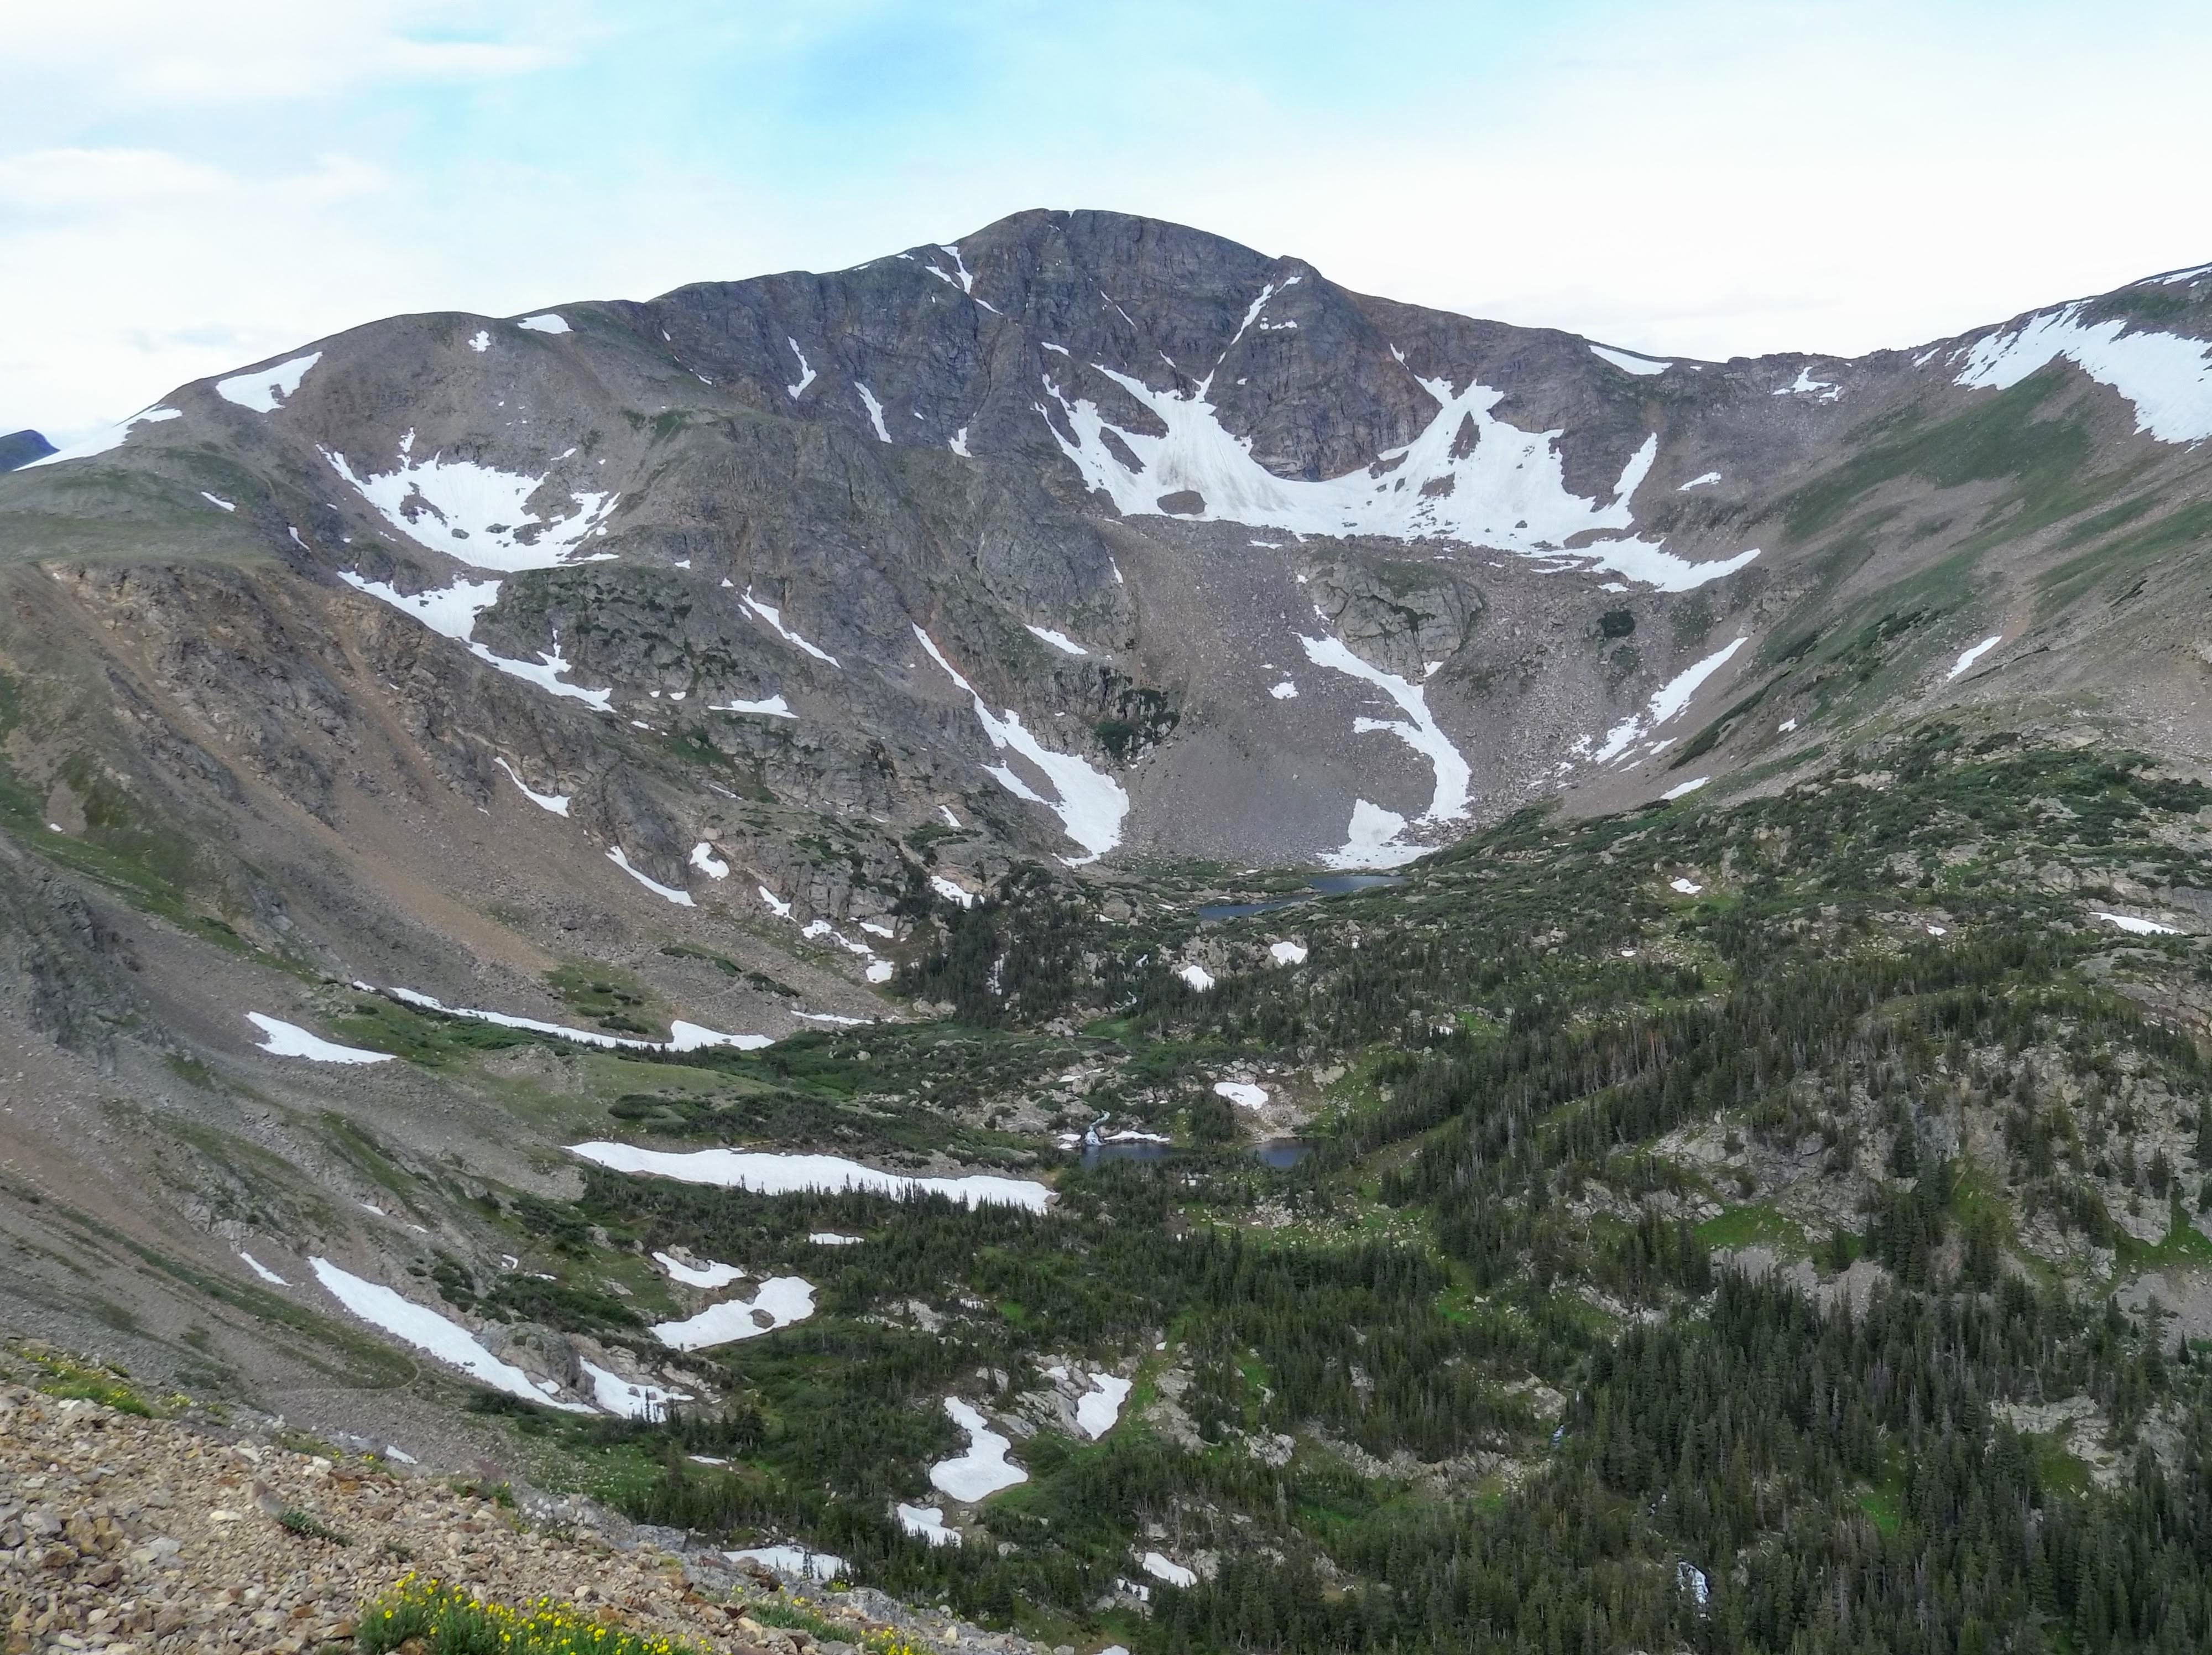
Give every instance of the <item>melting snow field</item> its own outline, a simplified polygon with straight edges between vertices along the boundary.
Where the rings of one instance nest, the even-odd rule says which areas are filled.
[[[848,1190],[881,1194],[897,1199],[938,1194],[965,1206],[993,1204],[1020,1207],[1038,1213],[1045,1210],[1051,1193],[1043,1183],[980,1173],[952,1177],[919,1177],[886,1172],[839,1157],[714,1148],[691,1152],[653,1151],[608,1141],[592,1141],[570,1146],[570,1153],[611,1170],[769,1195],[810,1191],[834,1193]]]
[[[665,1251],[655,1251],[651,1256],[673,1280],[696,1288],[709,1290],[718,1289],[744,1277],[747,1273],[735,1266],[710,1261],[702,1268],[684,1264]]]
[[[972,1504],[1000,1491],[1027,1481],[1027,1473],[1006,1458],[1012,1444],[1006,1437],[988,1429],[985,1417],[969,1403],[957,1397],[947,1397],[944,1410],[969,1437],[969,1449],[962,1456],[932,1465],[928,1474],[933,1485],[954,1499]]]
[[[391,472],[357,474],[345,455],[327,448],[319,450],[332,468],[399,533],[474,567],[511,573],[555,567],[568,560],[588,535],[601,526],[620,496],[614,493],[572,490],[545,475],[511,472],[436,453],[420,461],[411,458],[412,430],[402,440],[397,468]],[[527,502],[544,494],[550,510],[541,514]]]
[[[994,714],[975,687],[946,658],[927,631],[915,624],[913,632],[932,660],[971,698],[975,715],[995,750],[1018,752],[1038,770],[1058,794],[1055,800],[1044,799],[1028,786],[1009,765],[987,766],[987,772],[1016,796],[1046,806],[1061,820],[1064,831],[1088,853],[1081,858],[1063,858],[1072,867],[1093,862],[1119,843],[1130,803],[1127,792],[1112,777],[1080,758],[1048,750],[1027,731],[1018,713],[1010,709],[1002,718]]]
[[[972,907],[978,899],[976,896],[942,874],[931,874],[930,884],[935,893],[964,910]]]
[[[1589,347],[1593,354],[1623,371],[1640,376],[1649,376],[1662,374],[1673,365],[1670,361],[1650,359],[1605,346],[1592,344]]]
[[[943,1507],[939,1506],[915,1506],[899,1502],[895,1508],[896,1518],[902,1530],[910,1536],[925,1539],[932,1546],[957,1545],[960,1541],[960,1534],[945,1525]]]
[[[263,1264],[251,1254],[240,1250],[237,1255],[259,1279],[269,1284],[282,1287],[289,1287],[289,1283],[285,1279]]]
[[[1086,1375],[1093,1389],[1078,1399],[1076,1411],[1077,1426],[1092,1440],[1101,1439],[1118,1421],[1120,1411],[1133,1389],[1133,1381],[1112,1374],[1096,1372]],[[1066,1383],[1075,1377],[1063,1366],[1046,1370],[1047,1376]]]
[[[477,615],[496,601],[501,582],[458,581],[452,587],[410,595],[400,594],[390,583],[369,581],[352,571],[339,571],[339,577],[356,589],[415,617],[439,634],[465,644],[471,654],[497,670],[532,684],[555,696],[580,701],[601,712],[611,712],[612,689],[589,690],[563,681],[571,665],[560,652],[556,637],[554,650],[533,663],[497,655],[471,637]]]
[[[1139,1562],[1146,1573],[1167,1584],[1186,1588],[1195,1583],[1196,1573],[1188,1567],[1176,1563],[1157,1550],[1145,1552]]]
[[[1190,964],[1179,968],[1176,974],[1193,991],[1200,992],[1210,990],[1215,984],[1216,978],[1200,964]]]
[[[1435,824],[1464,818],[1468,812],[1470,770],[1464,758],[1437,726],[1426,706],[1425,689],[1370,665],[1334,636],[1299,637],[1300,644],[1311,661],[1370,685],[1388,696],[1406,716],[1401,721],[1358,717],[1353,726],[1356,733],[1379,732],[1394,734],[1431,763],[1436,782],[1430,806],[1419,819]]]
[[[837,659],[786,626],[781,618],[781,609],[757,600],[749,587],[744,593],[741,601],[744,606],[787,642],[805,653],[833,666],[840,665]],[[773,698],[781,703],[781,696]],[[784,715],[789,715],[787,709]]]
[[[1212,1092],[1240,1107],[1256,1109],[1265,1107],[1270,1098],[1267,1092],[1259,1086],[1246,1082],[1222,1081],[1215,1084]]]
[[[313,352],[264,368],[249,370],[217,381],[215,389],[224,399],[258,413],[272,413],[296,391],[307,372],[319,361],[321,352]]]
[[[495,758],[494,764],[507,774],[509,778],[529,801],[550,813],[566,817],[569,814],[570,795],[540,794],[532,789],[523,782],[519,774],[503,758]]]
[[[2092,914],[2094,918],[2107,922],[2127,933],[2142,935],[2177,935],[2181,934],[2177,928],[2136,916],[2099,911]]]
[[[1368,535],[1407,539],[1441,537],[1617,573],[1665,590],[1686,590],[1732,572],[1759,555],[1756,550],[1700,565],[1667,552],[1661,543],[1620,537],[1562,551],[1563,543],[1579,533],[1633,528],[1630,502],[1657,455],[1656,434],[1628,459],[1606,503],[1571,493],[1565,484],[1559,431],[1531,433],[1490,417],[1505,392],[1474,381],[1459,392],[1443,378],[1417,380],[1438,405],[1431,423],[1409,445],[1379,454],[1376,463],[1327,480],[1279,478],[1251,456],[1249,441],[1229,434],[1206,397],[1211,375],[1186,393],[1154,390],[1141,380],[1093,363],[1092,369],[1116,384],[1166,427],[1158,436],[1113,425],[1093,400],[1061,391],[1048,374],[1041,381],[1054,406],[1035,404],[1060,447],[1091,488],[1106,492],[1123,515],[1158,514],[1161,499],[1188,490],[1202,497],[1202,509],[1178,515],[1328,536]],[[1117,445],[1139,463],[1133,472],[1117,456]]]
[[[427,1307],[416,1305],[389,1288],[354,1275],[318,1256],[307,1261],[323,1287],[351,1313],[467,1374],[491,1389],[562,1411],[586,1413],[593,1411],[588,1405],[551,1398],[522,1370],[493,1357],[462,1327]]]
[[[756,715],[795,720],[795,715],[783,695],[780,693],[764,699],[753,701],[735,700],[726,703],[709,703],[707,710],[746,715]]]
[[[2124,318],[2086,325],[2080,319],[2086,301],[2031,317],[2014,330],[1993,332],[1975,342],[1954,383],[1969,388],[2008,388],[2061,356],[2127,399],[2135,408],[2136,430],[2167,443],[2193,442],[2212,436],[2212,342],[2152,331],[2129,332]]]
[[[1707,776],[1698,776],[1678,784],[1664,791],[1661,796],[1662,800],[1668,801],[1677,800],[1698,790],[1707,785],[1711,778]]]
[[[1270,946],[1270,957],[1278,966],[1290,966],[1303,964],[1308,958],[1309,952],[1305,946],[1294,941],[1279,940]]]
[[[787,1544],[726,1551],[723,1555],[732,1562],[751,1561],[792,1577],[825,1582],[839,1578],[847,1567],[846,1561],[837,1555]]]
[[[814,1287],[800,1277],[783,1276],[763,1280],[751,1300],[732,1299],[712,1305],[685,1319],[653,1324],[652,1334],[670,1348],[690,1352],[755,1338],[811,1317],[814,1312]]]
[[[666,1418],[670,1403],[692,1400],[690,1394],[628,1380],[580,1357],[578,1364],[591,1380],[597,1405],[603,1411],[620,1417],[651,1421]]]
[[[1946,682],[1954,680],[1968,671],[1982,656],[2002,642],[2002,635],[1996,635],[1982,640],[1962,653],[1947,674]]]
[[[1024,624],[1026,630],[1039,639],[1062,653],[1077,657],[1087,656],[1090,652],[1062,632],[1030,624]]]
[[[713,847],[709,843],[702,841],[695,844],[689,856],[690,865],[717,881],[726,879],[732,872],[730,864],[714,855]]]
[[[1645,709],[1617,723],[1601,743],[1582,737],[1575,749],[1577,755],[1601,763],[1613,763],[1625,756],[1641,739],[1679,715],[1687,707],[1702,685],[1730,660],[1747,641],[1747,636],[1739,636],[1735,640],[1680,672],[1651,696]]]
[[[772,1037],[755,1035],[728,1035],[679,1019],[671,1021],[671,1039],[660,1041],[617,1036],[481,1009],[448,1007],[430,995],[400,988],[377,989],[374,985],[357,982],[354,986],[363,992],[382,992],[406,1004],[450,1017],[483,1021],[580,1044],[605,1048],[683,1053],[720,1045],[746,1051],[763,1049],[773,1044]]]
[[[837,1246],[861,1244],[864,1238],[832,1232],[810,1232],[808,1238],[810,1243],[816,1245]]]
[[[1428,847],[1404,843],[1401,837],[1407,824],[1405,818],[1364,799],[1356,800],[1345,844],[1335,851],[1324,854],[1320,859],[1327,866],[1340,869],[1377,869],[1401,866],[1426,853]]]
[[[1719,483],[1722,479],[1722,473],[1717,471],[1709,471],[1682,484],[1677,492],[1686,492]]]
[[[262,1031],[265,1038],[257,1044],[258,1050],[274,1055],[343,1065],[369,1065],[393,1061],[391,1054],[352,1048],[329,1042],[296,1025],[257,1013],[248,1013],[246,1019]]]
[[[569,333],[572,330],[563,317],[555,313],[544,313],[522,319],[515,323],[516,326],[524,330],[554,335]]]
[[[607,858],[637,883],[672,904],[690,908],[696,905],[688,891],[660,884],[630,863],[624,851],[618,844],[606,851]]]
[[[180,411],[158,406],[146,409],[105,429],[18,469],[26,470],[92,457],[120,447],[139,425],[164,423],[182,417]]]

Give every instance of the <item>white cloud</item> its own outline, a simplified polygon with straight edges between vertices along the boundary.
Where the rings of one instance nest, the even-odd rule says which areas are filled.
[[[1565,0],[1553,9],[1376,3],[1392,26],[1364,27],[1353,9],[1226,51],[1243,14],[1227,0],[1122,70],[1097,69],[1101,43],[1168,11],[1136,3],[1081,10],[985,1],[949,10],[868,0],[790,11],[757,3],[621,9],[600,0],[322,0],[201,6],[86,0],[11,11],[0,67],[1,137],[37,131],[40,148],[0,154],[0,307],[41,325],[0,334],[0,429],[33,423],[62,441],[144,405],[184,380],[233,369],[380,315],[429,307],[507,314],[792,267],[833,270],[904,246],[956,237],[1022,207],[1091,205],[1153,214],[1306,259],[1354,289],[1516,322],[1564,326],[1639,352],[1704,356],[1910,344],[2212,256],[2202,216],[2180,211],[2212,166],[2200,88],[2212,79],[2212,37],[2192,7],[2142,0],[2124,29],[2093,31],[2056,0],[1929,7],[1892,0],[1682,0],[1643,8]],[[1097,96],[1073,107],[1063,94],[1071,61],[1097,81]],[[1407,73],[1401,43],[1434,36],[1439,46]]]
[[[316,98],[374,81],[477,81],[526,72],[561,61],[567,48],[551,39],[513,40],[501,25],[520,9],[467,0],[226,0],[216,5],[178,5],[167,0],[71,0],[70,4],[9,8],[5,65],[0,65],[0,88],[19,98],[66,91],[79,115],[94,107],[139,113],[149,104],[183,106],[292,101]]]

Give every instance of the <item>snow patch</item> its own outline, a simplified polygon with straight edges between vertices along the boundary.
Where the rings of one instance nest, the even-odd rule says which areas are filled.
[[[1338,850],[1323,854],[1320,859],[1325,865],[1340,869],[1370,869],[1395,867],[1413,861],[1425,853],[1427,847],[1403,843],[1401,837],[1407,824],[1406,818],[1365,800],[1356,799],[1345,843]]]
[[[1300,636],[1299,641],[1310,660],[1382,689],[1406,715],[1404,721],[1358,717],[1354,721],[1355,733],[1382,732],[1394,734],[1431,763],[1435,782],[1431,804],[1420,820],[1435,824],[1463,818],[1468,813],[1470,770],[1465,759],[1437,724],[1426,706],[1424,689],[1371,666],[1333,636],[1316,638]]]
[[[653,1151],[608,1141],[593,1141],[571,1146],[570,1153],[615,1171],[767,1195],[854,1190],[901,1199],[938,1194],[964,1206],[1001,1205],[1044,1212],[1051,1193],[1043,1183],[982,1173],[949,1177],[921,1177],[886,1172],[840,1157],[716,1148],[690,1152]]]
[[[1090,652],[1060,631],[1025,623],[1025,629],[1042,641],[1064,654],[1078,657],[1087,656]]]
[[[472,351],[481,354],[489,350],[491,342],[491,337],[487,330],[479,330],[468,342]]]
[[[910,1536],[924,1539],[933,1547],[959,1544],[961,1537],[957,1532],[945,1526],[942,1506],[916,1506],[899,1502],[895,1507],[896,1516],[902,1530]]]
[[[1592,344],[1589,347],[1592,353],[1613,366],[1632,374],[1648,376],[1662,374],[1673,365],[1670,361],[1651,359],[1614,349]]]
[[[1112,777],[1079,757],[1049,751],[1025,729],[1018,713],[1010,709],[1002,717],[993,713],[978,691],[951,662],[921,626],[915,624],[912,631],[933,661],[970,696],[975,715],[995,750],[1018,752],[1042,774],[1058,797],[1048,800],[1034,792],[1008,765],[988,766],[986,770],[1016,796],[1046,806],[1060,819],[1065,832],[1088,853],[1081,858],[1062,859],[1073,867],[1092,862],[1119,844],[1130,804],[1127,792]]]
[[[1297,698],[1298,692],[1295,681],[1289,679],[1285,679],[1271,686],[1269,690],[1270,696],[1278,700]]]
[[[619,1417],[649,1421],[666,1419],[670,1403],[693,1400],[690,1394],[628,1380],[580,1357],[578,1363],[592,1384],[594,1400],[600,1410]]]
[[[1215,986],[1216,978],[1203,967],[1194,963],[1180,967],[1176,973],[1194,992],[1206,992]]]
[[[1279,940],[1270,946],[1270,957],[1278,966],[1289,966],[1304,964],[1310,955],[1306,946],[1291,940]]]
[[[1954,680],[1968,671],[1982,656],[2002,642],[2003,635],[1996,635],[1982,640],[1962,653],[1947,674],[1946,682]]]
[[[789,643],[811,656],[833,666],[839,666],[838,660],[786,626],[781,619],[781,607],[769,605],[757,599],[749,586],[740,599],[744,606]]]
[[[718,881],[728,878],[731,872],[730,865],[714,855],[711,843],[702,841],[694,844],[689,860],[690,865]]]
[[[1132,1380],[1108,1373],[1093,1373],[1090,1377],[1093,1390],[1078,1400],[1076,1411],[1077,1425],[1092,1441],[1102,1438],[1117,1422],[1121,1408],[1133,1390]]]
[[[747,1273],[736,1266],[710,1261],[702,1268],[684,1264],[665,1251],[654,1251],[651,1256],[673,1280],[696,1288],[715,1290],[744,1278]]]
[[[842,1246],[860,1244],[865,1238],[858,1236],[848,1235],[832,1232],[810,1232],[807,1238],[811,1244],[828,1246]]]
[[[971,908],[979,899],[975,893],[969,891],[942,874],[933,874],[930,879],[932,888],[938,895],[963,909]]]
[[[811,1317],[815,1311],[813,1287],[800,1277],[783,1276],[764,1280],[751,1299],[728,1299],[681,1320],[653,1324],[649,1330],[669,1348],[686,1351],[708,1348],[754,1338]]]
[[[289,1287],[289,1281],[263,1264],[252,1255],[241,1250],[237,1255],[259,1279],[269,1284],[282,1287]]]
[[[1159,1552],[1154,1550],[1145,1553],[1140,1561],[1141,1566],[1147,1573],[1167,1584],[1186,1588],[1194,1584],[1197,1577],[1193,1570],[1173,1561]]]
[[[1669,801],[1676,800],[1698,790],[1707,785],[1711,778],[1707,776],[1699,776],[1684,782],[1664,791],[1661,796],[1662,800]]]
[[[1439,405],[1431,423],[1410,444],[1380,453],[1376,463],[1333,478],[1314,480],[1278,478],[1252,458],[1249,441],[1224,429],[1201,382],[1187,392],[1154,390],[1141,380],[1093,363],[1092,367],[1152,413],[1167,429],[1158,436],[1113,425],[1093,400],[1063,392],[1048,374],[1041,380],[1055,409],[1035,404],[1060,448],[1091,489],[1105,491],[1123,515],[1158,514],[1162,498],[1191,490],[1204,502],[1186,518],[1331,536],[1368,535],[1409,540],[1439,537],[1623,575],[1666,590],[1686,590],[1733,572],[1759,555],[1756,549],[1717,562],[1694,564],[1664,551],[1661,542],[1618,537],[1561,551],[1573,535],[1633,528],[1630,501],[1656,458],[1657,437],[1652,435],[1627,460],[1607,503],[1572,494],[1565,484],[1558,430],[1532,434],[1490,417],[1505,392],[1474,381],[1458,392],[1444,379],[1419,380]],[[1133,472],[1117,456],[1117,446],[1139,463]]]
[[[160,406],[146,409],[105,429],[19,468],[23,471],[95,456],[122,446],[139,425],[164,423],[182,417],[180,411]]]
[[[1748,640],[1744,634],[1719,650],[1692,665],[1651,695],[1645,709],[1618,722],[1599,743],[1588,737],[1580,738],[1574,750],[1577,755],[1601,764],[1614,763],[1646,735],[1682,712],[1705,682],[1726,665]]]
[[[522,319],[514,324],[520,329],[551,335],[565,334],[573,331],[563,317],[555,313],[544,313]]]
[[[569,814],[570,795],[559,795],[537,793],[528,787],[513,767],[502,758],[495,757],[494,764],[507,774],[526,799],[538,806],[551,813],[564,817]]]
[[[1677,492],[1684,492],[1720,483],[1723,474],[1717,471],[1709,471],[1680,485]]]
[[[2143,935],[2177,935],[2181,934],[2177,928],[2136,916],[2099,911],[2092,914],[2094,918],[2106,922],[2127,933]]]
[[[562,1411],[586,1414],[593,1411],[587,1404],[550,1398],[524,1371],[494,1357],[464,1328],[439,1313],[410,1301],[390,1288],[352,1275],[318,1256],[308,1260],[322,1286],[351,1313],[440,1360],[462,1371],[489,1388]]]
[[[835,1555],[788,1544],[731,1550],[722,1555],[732,1562],[750,1561],[789,1576],[824,1583],[840,1577],[848,1567],[845,1560]]]
[[[881,441],[887,444],[892,441],[884,422],[883,406],[871,389],[864,383],[855,380],[854,386],[865,406],[876,435]]]
[[[570,489],[554,482],[550,470],[543,477],[509,472],[436,453],[420,461],[411,457],[411,430],[400,447],[398,468],[389,472],[357,474],[343,453],[319,448],[325,459],[392,526],[416,542],[477,568],[511,573],[556,567],[568,561],[588,535],[601,527],[620,495]],[[528,503],[543,494],[548,497],[548,514],[541,514]],[[570,508],[564,516],[554,514],[562,504]]]
[[[1685,877],[1678,876],[1670,880],[1670,888],[1680,894],[1692,896],[1701,894],[1704,888],[1701,885]]]
[[[1215,1084],[1212,1092],[1239,1107],[1255,1109],[1266,1107],[1270,1096],[1263,1087],[1248,1082],[1222,1081]]]
[[[430,995],[394,986],[379,989],[368,983],[356,983],[354,986],[363,992],[381,992],[405,1004],[446,1016],[485,1022],[583,1044],[613,1050],[630,1050],[681,1053],[720,1046],[743,1050],[761,1050],[775,1043],[770,1037],[754,1035],[728,1035],[677,1019],[671,1023],[671,1039],[664,1041],[617,1036],[481,1009],[449,1007]]]
[[[201,490],[201,497],[215,507],[227,513],[234,513],[236,507],[235,502],[222,498],[205,490]]]
[[[1841,386],[1834,383],[1818,380],[1813,378],[1809,366],[1802,367],[1796,378],[1790,384],[1774,390],[1773,395],[1814,395],[1824,401],[1832,401],[1841,395]]]
[[[2037,314],[2011,331],[2000,330],[1975,342],[1954,383],[1967,388],[2008,388],[2061,356],[2127,399],[2135,408],[2136,430],[2166,443],[2194,442],[2212,436],[2212,342],[2154,331],[2127,332],[2128,321],[2119,317],[2089,325],[2079,319],[2086,301]]]
[[[928,1476],[933,1485],[956,1500],[972,1504],[1028,1480],[1026,1472],[1006,1458],[1012,1444],[1007,1438],[989,1429],[984,1416],[969,1403],[956,1397],[945,1398],[945,1411],[969,1437],[969,1447],[962,1456],[932,1465]]]
[[[795,720],[795,715],[783,696],[780,693],[762,700],[752,701],[735,700],[727,703],[709,703],[706,710],[740,715],[766,716]]]
[[[276,1056],[303,1058],[317,1062],[353,1066],[377,1064],[392,1061],[392,1055],[340,1045],[324,1039],[299,1026],[258,1013],[247,1013],[245,1018],[261,1030],[265,1037],[256,1044],[258,1050]]]
[[[272,413],[295,392],[307,373],[319,362],[321,354],[319,350],[262,368],[250,370],[218,380],[214,389],[226,400],[258,413]]]
[[[696,905],[689,892],[660,884],[630,863],[623,849],[617,844],[606,852],[607,858],[635,880],[672,904],[690,907]]]

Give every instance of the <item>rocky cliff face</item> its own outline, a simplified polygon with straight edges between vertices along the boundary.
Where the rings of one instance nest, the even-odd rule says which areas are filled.
[[[945,912],[1027,864],[1099,914],[1141,912],[1171,863],[1388,867],[1540,798],[1588,811],[1771,786],[1817,768],[1834,741],[1959,705],[2202,764],[2207,661],[2194,553],[2212,527],[2212,270],[2179,272],[1909,351],[1696,363],[1393,303],[1198,231],[1113,214],[1034,212],[844,271],[693,285],[646,303],[576,301],[514,319],[442,313],[386,319],[173,393],[108,433],[0,479],[0,910],[9,914],[0,1013],[28,1055],[8,1092],[24,1142],[15,1177],[185,1254],[237,1217],[204,1189],[155,1215],[133,1207],[167,1145],[136,1109],[279,1166],[256,1199],[307,1222],[338,1222],[317,1188],[369,1154],[313,1126],[321,1112],[371,1117],[403,1159],[471,1143],[467,1179],[543,1179],[505,1092],[437,1071],[255,1080],[246,1010],[336,1016],[356,981],[515,1015],[768,1037],[901,1013],[883,986]],[[63,1318],[68,1296],[51,1271],[35,1300]]]

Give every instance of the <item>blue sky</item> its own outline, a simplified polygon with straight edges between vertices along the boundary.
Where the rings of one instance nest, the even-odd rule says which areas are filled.
[[[2212,18],[2201,5],[2097,6],[2039,0],[1691,0],[1314,3],[833,0],[774,5],[701,0],[236,0],[195,8],[145,0],[0,3],[0,431],[30,423],[63,438],[139,407],[175,385],[395,310],[453,307],[501,314],[582,296],[645,296],[686,281],[848,265],[1037,205],[1152,212],[1309,259],[1350,286],[1473,313],[1564,326],[1635,348],[1712,356],[1786,348],[1847,352],[1928,338],[2212,255],[2212,126],[2200,113],[2212,75]]]

